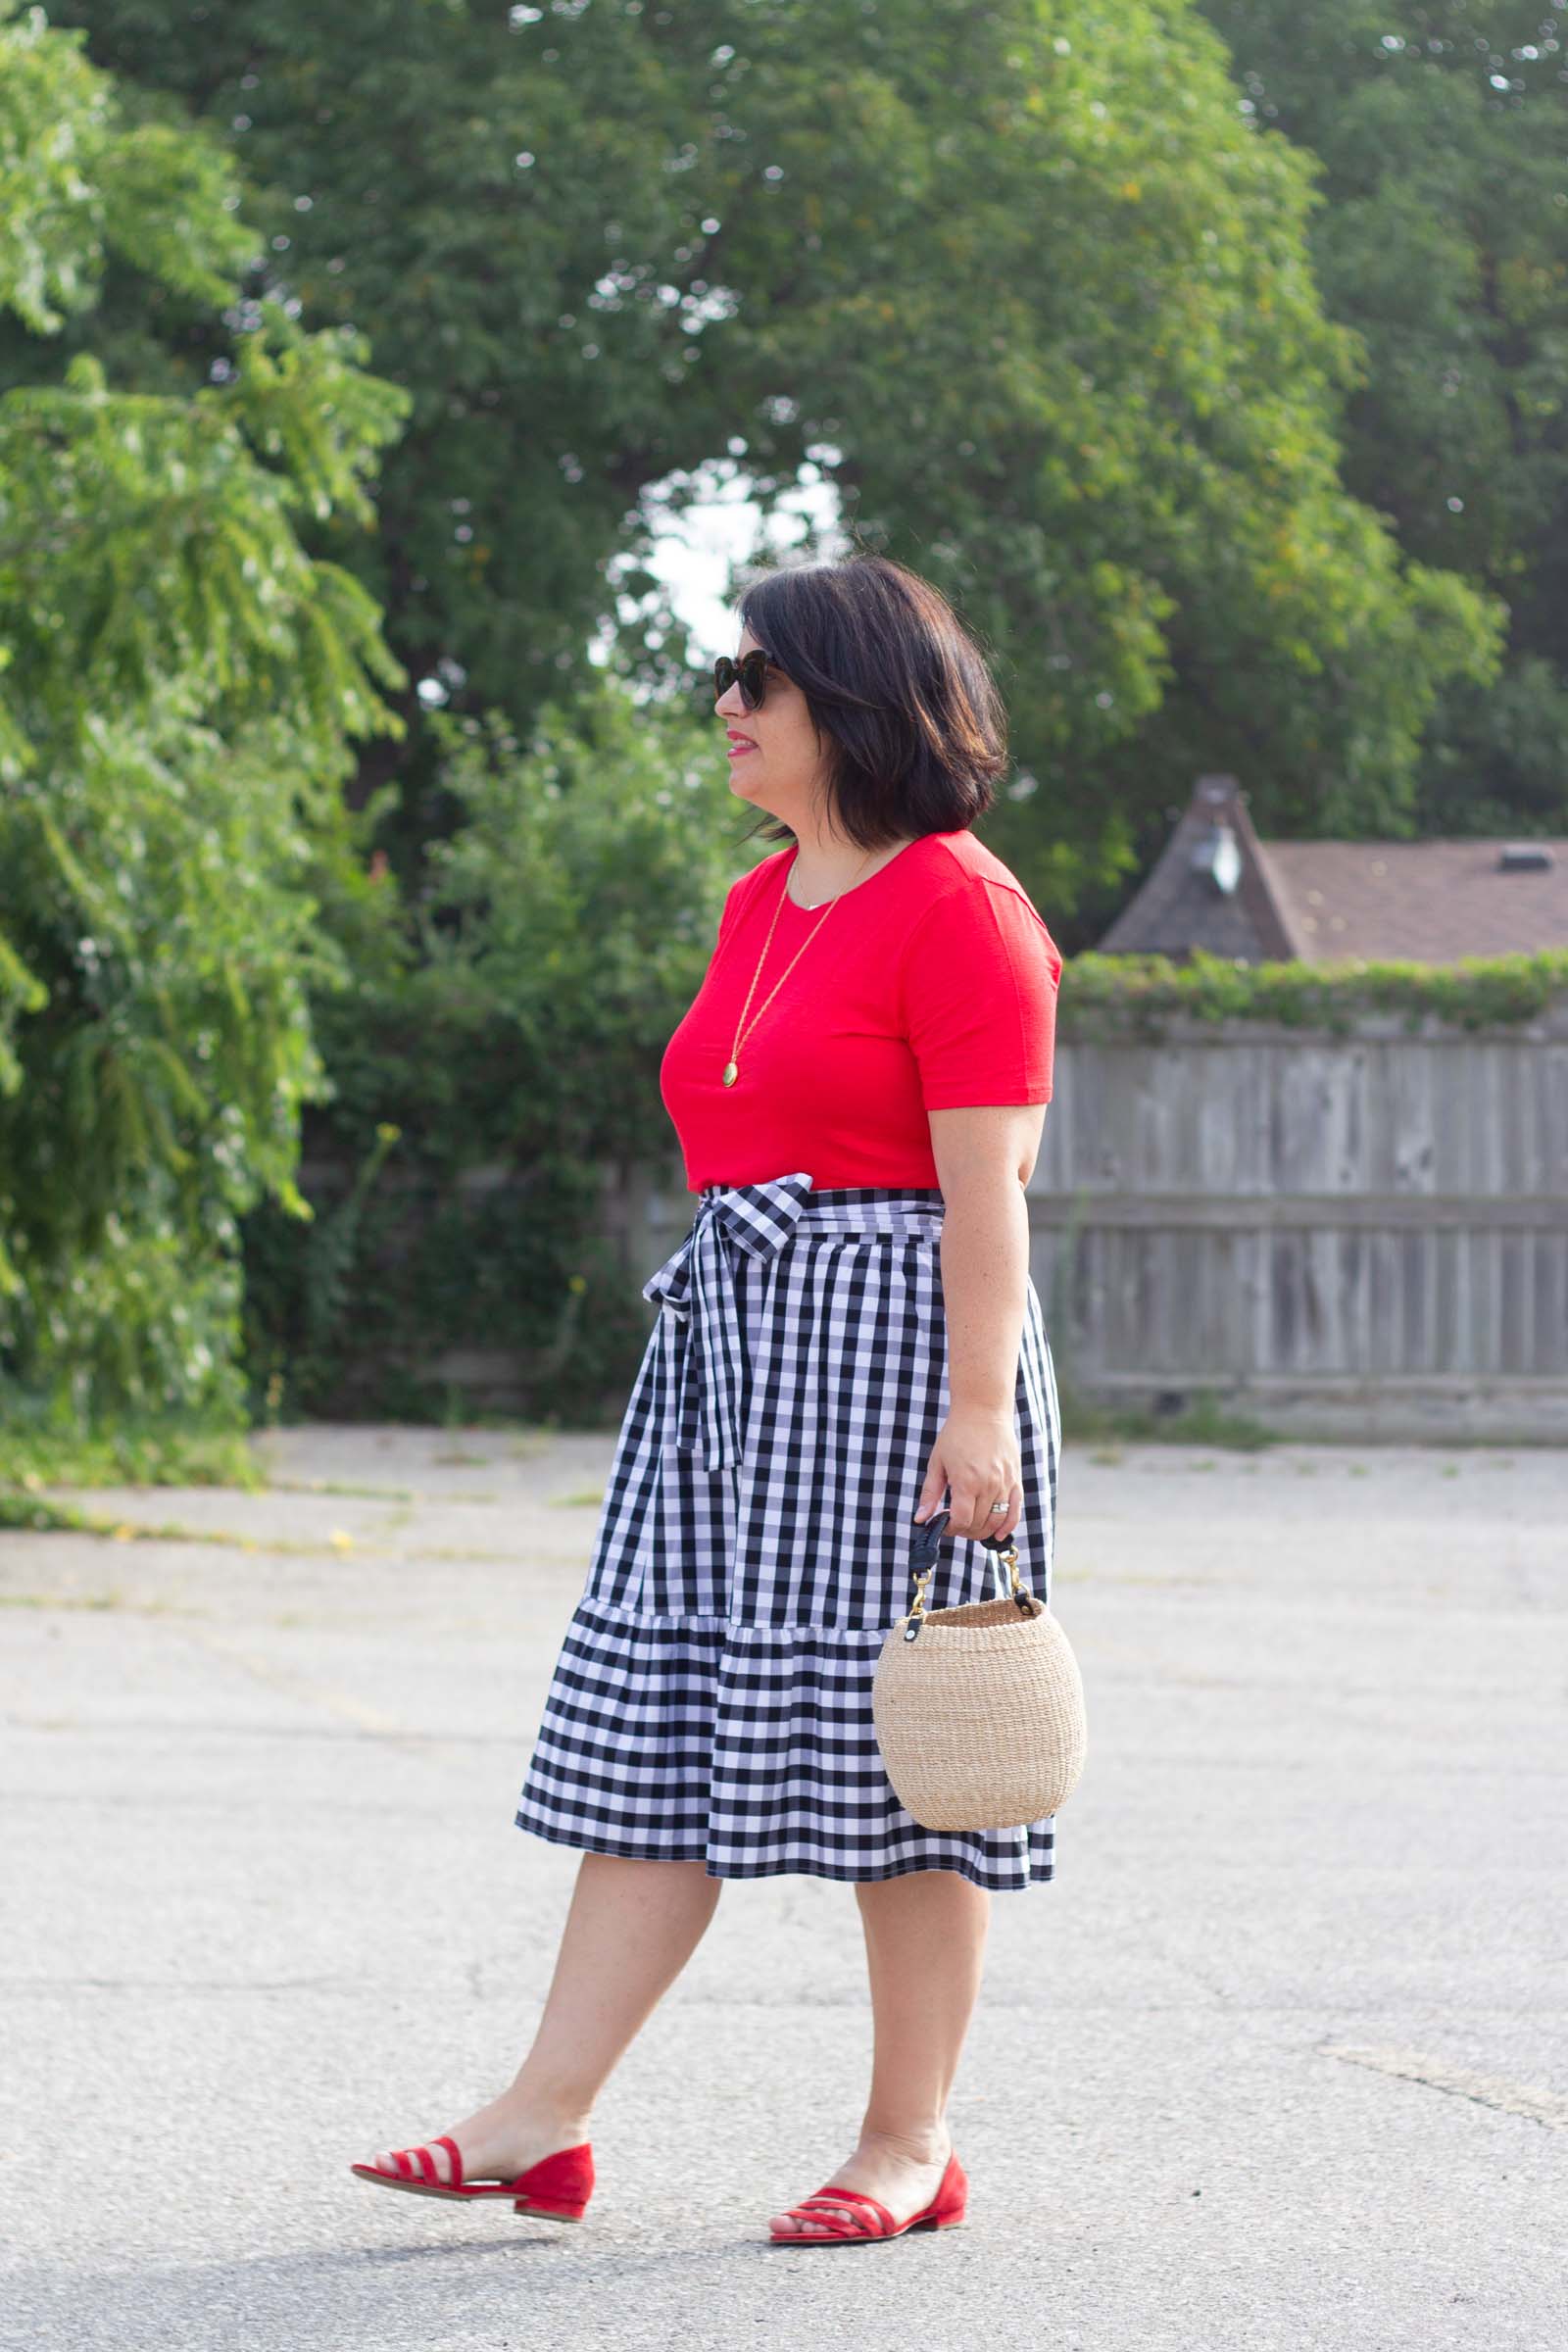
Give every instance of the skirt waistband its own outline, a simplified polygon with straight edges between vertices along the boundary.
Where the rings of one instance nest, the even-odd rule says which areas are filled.
[[[930,1229],[939,1233],[945,1213],[945,1197],[939,1188],[868,1187],[810,1189],[790,1209],[790,1223],[793,1233],[912,1233]],[[792,1176],[750,1185],[703,1187],[699,1199],[698,1216],[729,1205],[743,1216],[755,1196],[773,1197],[777,1187],[796,1188],[803,1179]]]
[[[940,1238],[943,1212],[942,1194],[929,1188],[832,1188],[814,1194],[808,1171],[792,1171],[772,1179],[741,1185],[704,1187],[691,1228],[679,1248],[643,1287],[643,1296],[661,1307],[661,1343],[670,1354],[677,1448],[690,1452],[703,1471],[735,1466],[741,1459],[740,1408],[742,1342],[733,1281],[737,1257],[766,1260],[800,1233],[904,1234]]]

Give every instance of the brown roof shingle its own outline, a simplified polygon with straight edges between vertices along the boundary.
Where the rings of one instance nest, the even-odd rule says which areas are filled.
[[[1568,948],[1568,839],[1354,840],[1261,840],[1250,823],[1246,794],[1231,775],[1202,776],[1153,867],[1098,944],[1099,952],[1188,955],[1195,949],[1252,961],[1281,959],[1451,962],[1461,958]]]
[[[1494,839],[1398,842],[1316,840],[1259,842],[1262,862],[1302,957],[1314,961],[1343,957],[1450,962],[1466,956],[1494,956],[1568,947],[1568,839],[1508,843]],[[1535,858],[1545,853],[1550,864],[1504,865],[1505,849]]]

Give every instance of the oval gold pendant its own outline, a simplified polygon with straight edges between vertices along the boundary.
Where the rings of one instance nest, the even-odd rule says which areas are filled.
[[[732,1060],[726,1064],[722,1074],[722,1083],[727,1087],[734,1084],[738,1075],[738,1065]]]

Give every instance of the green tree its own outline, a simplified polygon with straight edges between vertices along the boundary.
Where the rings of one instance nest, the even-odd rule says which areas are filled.
[[[642,611],[627,626],[626,657],[653,685],[695,684],[646,572],[644,493],[710,461],[738,465],[773,502],[812,467],[835,483],[859,540],[908,560],[953,593],[990,644],[1009,697],[1020,775],[987,828],[1061,926],[1102,907],[1203,764],[1242,768],[1261,821],[1288,830],[1402,830],[1411,820],[1417,748],[1440,687],[1491,674],[1501,612],[1452,572],[1414,559],[1339,481],[1337,428],[1359,366],[1357,338],[1324,319],[1308,257],[1312,164],[1240,109],[1222,43],[1185,0],[750,0],[661,8],[614,0],[500,9],[453,0],[247,0],[203,15],[153,0],[74,0],[96,55],[221,124],[261,191],[275,283],[316,317],[354,320],[416,402],[410,432],[386,469],[378,539],[363,558],[399,655],[460,709],[501,708],[519,723],[584,672],[586,644],[618,589]],[[440,829],[429,747],[416,744],[407,777],[414,834]],[[144,333],[123,309],[101,317],[105,334]]]
[[[308,335],[274,299],[240,293],[257,256],[225,156],[206,135],[122,101],[74,34],[6,0],[0,6],[0,309],[12,317],[0,418],[0,1380],[80,1413],[115,1403],[238,1406],[236,1215],[266,1192],[304,1212],[293,1184],[300,1103],[322,1084],[306,989],[342,976],[313,930],[313,875],[326,864],[349,891],[357,847],[341,794],[355,737],[397,726],[378,690],[399,680],[367,590],[342,564],[305,552],[299,524],[361,530],[373,520],[367,485],[408,404],[400,389],[364,371],[365,340],[338,328]],[[201,318],[212,357],[200,373],[156,368],[154,385],[122,380],[78,342],[60,372],[24,367],[89,319],[111,276],[169,319]]]
[[[407,954],[389,958],[358,908],[324,903],[323,918],[354,963],[356,987],[319,1004],[316,1032],[333,1078],[333,1098],[307,1116],[307,1163],[318,1220],[304,1231],[270,1203],[246,1220],[248,1362],[284,1408],[438,1416],[448,1403],[435,1368],[452,1348],[506,1351],[529,1414],[588,1418],[624,1388],[647,1338],[646,1314],[621,1264],[597,1234],[606,1173],[617,1163],[659,1167],[676,1154],[657,1077],[662,1050],[703,976],[734,860],[731,788],[706,758],[710,722],[680,703],[640,704],[619,679],[600,675],[589,688],[544,708],[524,740],[501,712],[432,718],[447,781],[466,819],[452,840],[431,843],[425,890],[413,907]],[[370,1190],[355,1172],[374,1168],[384,1130],[397,1130],[395,1181]]]
[[[1490,691],[1459,675],[1445,687],[1429,726],[1419,780],[1418,822],[1431,833],[1568,830],[1568,65],[1562,0],[1204,0],[1206,13],[1230,43],[1250,110],[1272,132],[1312,150],[1324,167],[1311,249],[1329,312],[1363,337],[1367,372],[1346,411],[1344,473],[1350,490],[1393,521],[1404,550],[1419,563],[1458,572],[1508,602],[1507,666]]]

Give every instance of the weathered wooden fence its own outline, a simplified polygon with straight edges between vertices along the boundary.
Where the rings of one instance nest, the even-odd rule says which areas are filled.
[[[1035,1270],[1058,1360],[1083,1392],[1149,1403],[1210,1390],[1274,1424],[1320,1434],[1568,1436],[1568,1006],[1560,1002],[1538,1020],[1471,1033],[1428,1019],[1413,1035],[1399,1015],[1360,1013],[1345,1037],[1244,1022],[1166,1021],[1157,1040],[1064,1044],[1031,1192]]]

